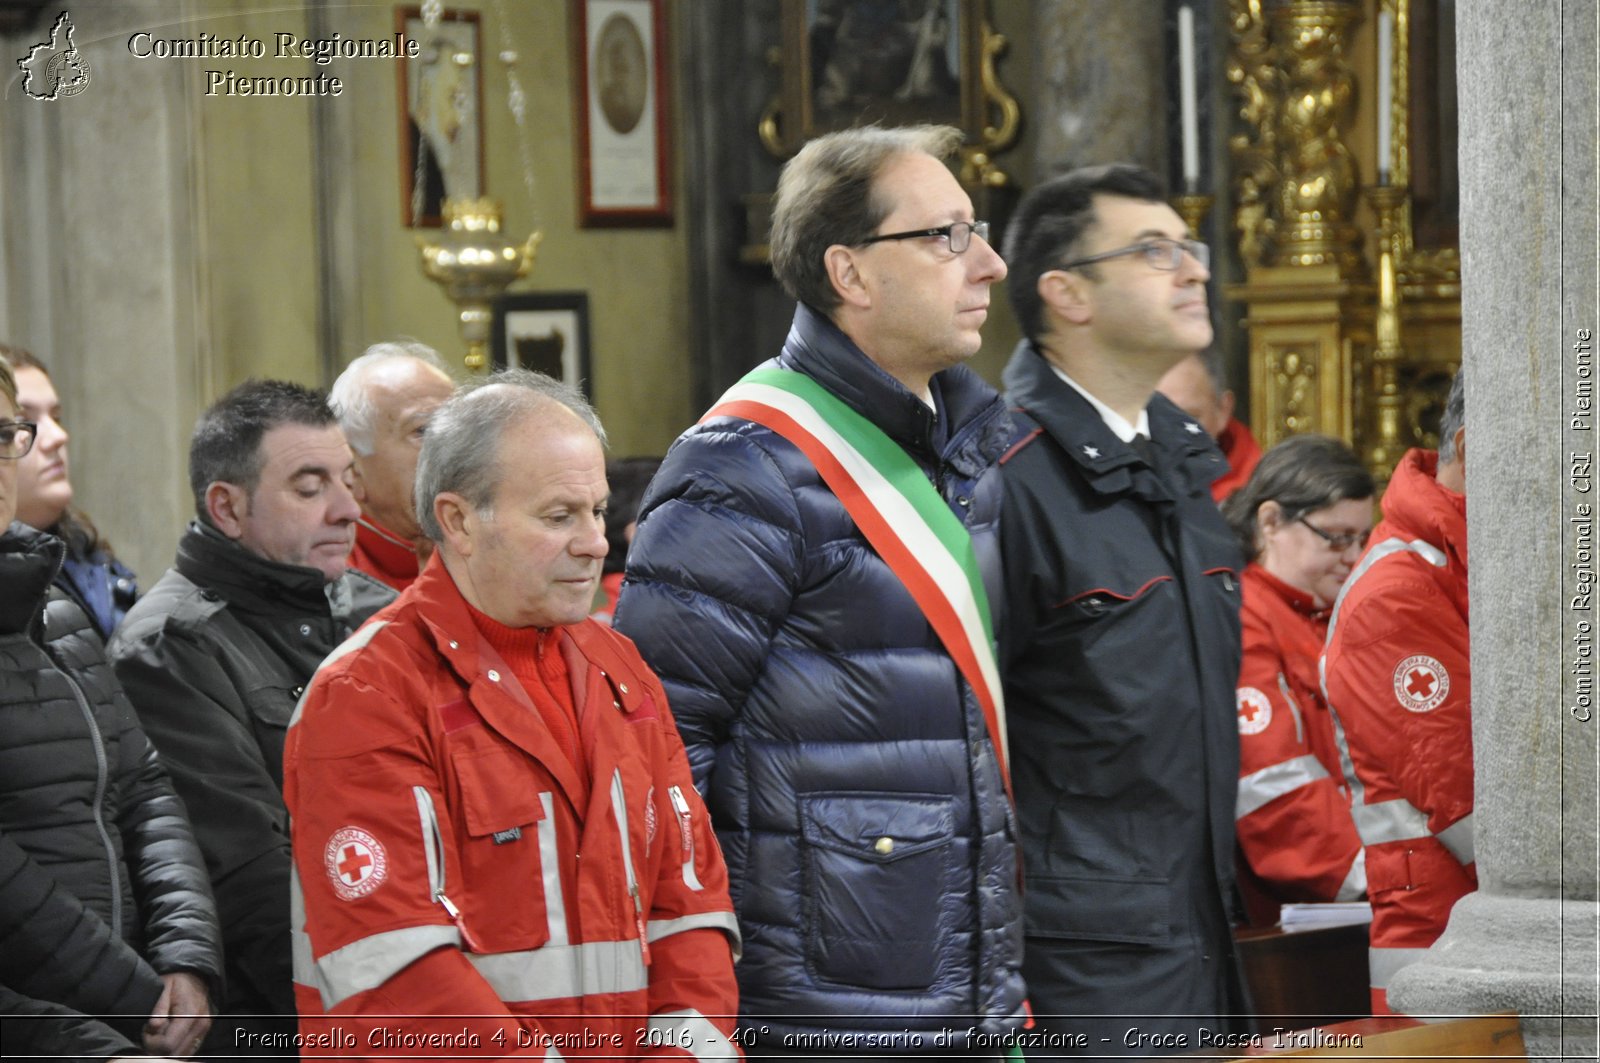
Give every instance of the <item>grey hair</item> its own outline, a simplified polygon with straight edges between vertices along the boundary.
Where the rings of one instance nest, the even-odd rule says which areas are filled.
[[[1438,459],[1440,464],[1450,464],[1457,459],[1455,439],[1457,431],[1464,426],[1464,366],[1457,371],[1452,383],[1439,426],[1439,441]]]
[[[444,535],[434,513],[433,501],[445,491],[459,495],[480,514],[490,514],[501,471],[498,467],[499,443],[508,430],[524,416],[557,405],[567,409],[592,431],[604,448],[608,439],[596,413],[579,389],[541,373],[523,369],[506,369],[463,386],[434,412],[423,439],[416,470],[414,503],[420,529],[434,543],[443,543]]]
[[[370,371],[378,365],[406,359],[420,361],[448,375],[448,368],[434,349],[416,340],[403,339],[375,344],[349,363],[330,388],[328,400],[338,417],[341,428],[348,442],[357,455],[365,457],[373,453],[373,441],[377,412],[366,386],[366,379]]]
[[[828,274],[823,257],[832,245],[856,246],[871,236],[896,204],[885,202],[874,187],[887,162],[897,156],[922,153],[944,161],[952,156],[964,138],[960,130],[950,126],[920,125],[888,129],[873,125],[831,133],[808,142],[783,168],[774,203],[770,239],[772,270],[790,297],[828,314],[842,302]]]

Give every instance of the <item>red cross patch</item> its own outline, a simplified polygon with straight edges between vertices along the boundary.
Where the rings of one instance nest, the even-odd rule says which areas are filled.
[[[387,860],[384,848],[373,835],[357,827],[346,827],[334,832],[325,847],[325,862],[326,870],[335,892],[340,898],[348,901],[369,895],[383,883],[387,874]]]
[[[1394,672],[1393,683],[1394,692],[1400,705],[1409,711],[1416,713],[1429,712],[1441,704],[1449,692],[1450,682],[1448,673],[1438,660],[1426,655],[1414,655],[1401,661]]]
[[[1243,735],[1253,735],[1262,732],[1270,725],[1272,713],[1270,700],[1259,689],[1252,687],[1239,687],[1236,692],[1239,732]]]

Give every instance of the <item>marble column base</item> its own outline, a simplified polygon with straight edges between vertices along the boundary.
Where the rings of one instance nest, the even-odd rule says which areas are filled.
[[[1478,892],[1464,897],[1452,911],[1447,929],[1426,958],[1394,975],[1387,996],[1393,1010],[1419,1016],[1455,1016],[1515,1009],[1521,1016],[1522,1031],[1530,1059],[1595,1059],[1600,1052],[1597,1034],[1598,936],[1600,932],[1600,904],[1590,901],[1506,898]]]

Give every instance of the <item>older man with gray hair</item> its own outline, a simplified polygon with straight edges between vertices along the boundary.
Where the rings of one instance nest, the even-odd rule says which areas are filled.
[[[287,740],[285,793],[293,821],[296,993],[304,1036],[345,1038],[381,1056],[400,1043],[453,1049],[445,1054],[601,1047],[617,1059],[689,1053],[699,1059],[738,1058],[730,1037],[738,1004],[731,959],[739,941],[724,866],[660,684],[626,639],[587,617],[606,551],[603,429],[576,390],[539,374],[514,369],[461,391],[437,410],[421,446],[415,495],[422,529],[437,548],[418,578],[398,599],[331,656],[312,681]]]
[[[355,456],[352,489],[361,508],[349,564],[399,591],[415,580],[432,544],[421,532],[413,502],[413,482],[420,444],[430,416],[453,391],[454,384],[435,350],[414,340],[374,344],[348,365],[331,387],[329,400]]]

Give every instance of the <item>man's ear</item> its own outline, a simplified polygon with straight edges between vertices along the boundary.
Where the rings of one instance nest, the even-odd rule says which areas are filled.
[[[1455,447],[1456,461],[1460,464],[1464,477],[1465,473],[1466,457],[1466,441],[1465,427],[1464,425],[1456,430],[1454,443]]]
[[[1225,424],[1232,419],[1236,406],[1236,394],[1230,389],[1225,389],[1218,400],[1221,418]]]
[[[358,456],[354,456],[351,468],[351,490],[358,504],[365,510],[367,499],[367,491],[365,487],[362,471],[362,459]]]
[[[1092,320],[1092,305],[1088,281],[1075,271],[1049,270],[1039,276],[1036,287],[1043,303],[1064,320],[1075,325],[1086,325]]]
[[[204,497],[206,516],[213,527],[231,540],[237,540],[243,537],[242,518],[249,516],[249,495],[242,487],[222,481],[213,481],[206,489]]]
[[[859,268],[856,251],[843,245],[836,244],[830,246],[824,254],[824,265],[831,284],[843,303],[862,309],[868,309],[871,305],[871,295]]]
[[[468,504],[464,497],[452,492],[443,492],[435,497],[433,505],[434,516],[443,534],[444,543],[455,556],[469,557],[481,532],[482,521],[474,507]]]

